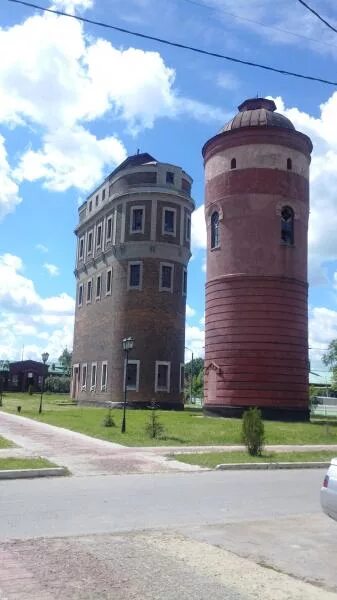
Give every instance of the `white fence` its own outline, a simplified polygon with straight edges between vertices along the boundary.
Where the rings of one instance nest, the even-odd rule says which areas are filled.
[[[319,404],[311,407],[311,416],[316,417],[337,417],[337,406],[327,405],[323,405]]]

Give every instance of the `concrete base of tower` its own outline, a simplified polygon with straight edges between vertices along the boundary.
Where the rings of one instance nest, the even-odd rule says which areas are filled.
[[[304,422],[310,420],[310,412],[308,408],[297,409],[264,407],[258,407],[261,411],[263,419],[268,420],[292,422]],[[250,407],[238,406],[220,406],[214,405],[208,406],[204,404],[203,411],[205,415],[233,418],[241,418],[243,414]]]

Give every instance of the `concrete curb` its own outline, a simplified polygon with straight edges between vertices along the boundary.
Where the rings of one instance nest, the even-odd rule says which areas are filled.
[[[254,470],[291,469],[299,469],[322,468],[328,468],[330,465],[330,461],[326,462],[288,462],[254,463],[237,463],[219,464],[214,468],[217,470]]]
[[[45,477],[64,476],[69,475],[68,469],[64,467],[53,467],[51,468],[25,469],[0,470],[0,480],[15,479],[30,478]]]

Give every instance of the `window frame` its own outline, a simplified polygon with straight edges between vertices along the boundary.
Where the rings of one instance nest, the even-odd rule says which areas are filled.
[[[99,194],[96,194],[95,201],[95,207],[98,207],[99,201]]]
[[[107,391],[108,373],[108,363],[105,359],[105,361],[102,361],[101,370],[101,384],[100,386],[101,392],[105,392]],[[103,378],[104,368],[105,366],[105,383],[103,383]]]
[[[215,209],[212,213],[210,221],[211,233],[210,246],[211,250],[215,249],[220,248],[220,238],[219,223],[220,219],[219,212]],[[215,224],[214,222],[214,216],[217,215],[217,223]],[[215,231],[214,227],[216,225],[216,229]]]
[[[174,171],[166,171],[166,184],[173,185],[175,184],[175,175]]]
[[[79,238],[78,260],[82,260],[84,259],[85,249],[85,239],[84,235]]]
[[[281,207],[280,215],[281,219],[281,237],[280,241],[281,245],[290,247],[294,247],[295,243],[295,212],[292,206],[290,205],[285,205]],[[285,240],[284,241],[282,237],[284,229],[284,228],[283,224],[287,222],[285,221],[282,212],[287,209],[291,211],[291,215],[290,219],[291,221],[291,227],[290,231],[291,237],[290,241]]]
[[[97,362],[93,362],[91,363],[90,382],[90,392],[96,392],[97,380]],[[95,379],[93,384],[93,373],[95,372]],[[94,370],[95,367],[95,371]]]
[[[86,391],[87,387],[87,382],[88,372],[87,363],[83,363],[81,366],[81,391]],[[85,379],[83,382],[83,374],[85,371]]]
[[[104,202],[106,195],[106,190],[104,187],[102,190],[102,202]]]
[[[113,224],[113,215],[109,215],[106,222],[106,242],[110,242],[112,240]],[[109,233],[109,222],[111,223],[110,232],[110,236]]]
[[[185,228],[185,241],[190,242],[191,240],[191,215],[189,214],[186,215]]]
[[[155,392],[165,392],[169,393],[170,391],[171,366],[171,362],[169,361],[156,361],[155,364]],[[160,386],[159,388],[158,384],[158,380],[159,366],[161,366],[162,365],[167,366],[167,383],[166,387]]]
[[[230,169],[233,170],[237,168],[237,162],[235,157],[234,156],[231,160],[230,165]]]
[[[163,207],[162,218],[162,235],[169,235],[175,237],[176,237],[177,231],[177,209],[172,207],[165,206]],[[165,215],[166,211],[168,211],[172,212],[174,216],[173,221],[173,231],[165,231]]]
[[[145,205],[134,205],[136,206],[131,206],[130,215],[130,222],[129,233],[133,235],[136,234],[144,234],[145,230]],[[137,230],[133,229],[133,217],[134,213],[137,209],[142,211],[142,225],[141,229]]]
[[[82,307],[83,306],[84,290],[84,285],[83,283],[79,283],[78,288],[78,298],[77,305],[78,307]]]
[[[174,265],[173,263],[165,262],[160,262],[159,277],[159,291],[162,292],[168,292],[173,293],[174,285]],[[162,284],[162,273],[163,267],[167,267],[171,268],[171,284],[170,288],[168,287],[164,287]]]
[[[102,275],[100,272],[96,277],[95,296],[95,301],[99,301],[101,299],[102,291]],[[98,281],[99,283],[99,295],[98,292]]]
[[[138,359],[128,359],[128,365],[131,364],[136,364],[137,368],[136,375],[136,384],[135,386],[131,386],[127,384],[126,387],[127,391],[133,391],[138,392],[139,390],[140,370],[140,360]],[[124,360],[124,375],[123,379],[124,385],[124,390],[125,388],[127,371],[126,370],[126,357]]]
[[[102,246],[102,242],[103,226],[102,222],[101,222],[97,224],[96,233],[96,249],[100,249]],[[97,234],[100,232],[100,235]]]
[[[86,304],[88,304],[92,303],[92,298],[93,294],[92,285],[93,280],[92,277],[87,280],[87,289],[86,300]],[[88,292],[90,288],[90,299],[88,293]],[[90,283],[90,287],[89,285]]]
[[[130,290],[142,290],[143,274],[143,262],[141,261],[130,261],[128,262],[127,283],[127,289]],[[131,267],[137,265],[140,267],[139,272],[139,285],[135,286],[130,284]]]
[[[112,267],[109,267],[106,272],[106,296],[111,295],[112,293]],[[108,276],[110,273],[110,289],[108,289]]]
[[[93,241],[94,243],[93,229],[92,229],[88,231],[88,235],[87,240],[88,240],[87,247],[87,256],[89,256],[93,254]],[[89,245],[89,240],[91,236],[91,248]]]
[[[293,167],[292,160],[289,156],[287,159],[287,169],[288,171],[292,171],[292,165]]]

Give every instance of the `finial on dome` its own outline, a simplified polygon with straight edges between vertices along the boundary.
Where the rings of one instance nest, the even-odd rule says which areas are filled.
[[[243,112],[249,110],[254,110],[263,108],[267,110],[272,112],[276,111],[276,105],[274,101],[269,99],[256,97],[256,98],[247,99],[242,103],[238,107],[238,111]]]

